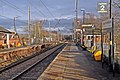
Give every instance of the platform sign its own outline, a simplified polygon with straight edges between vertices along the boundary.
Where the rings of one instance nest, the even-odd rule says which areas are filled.
[[[108,19],[108,20],[102,22],[102,28],[104,32],[111,32],[112,30],[112,19]]]
[[[92,24],[83,24],[82,27],[85,28],[89,28],[93,26]]]
[[[94,26],[92,24],[83,24],[82,27],[87,27]]]
[[[107,13],[108,11],[108,3],[106,2],[98,2],[98,13]]]

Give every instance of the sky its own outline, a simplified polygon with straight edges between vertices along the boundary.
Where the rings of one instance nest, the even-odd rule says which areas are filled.
[[[45,19],[52,18],[68,18],[75,17],[75,0],[29,0],[30,5],[31,9],[31,18],[34,19],[42,19],[47,18]],[[0,14],[3,15],[4,15],[11,18],[15,16],[21,16],[18,18],[23,19],[25,19],[26,21],[27,17],[28,5],[28,0],[0,0],[0,5],[1,3],[0,10]],[[97,2],[104,2],[109,0],[78,0],[79,2],[78,6],[79,4],[78,12],[79,10],[79,16],[81,16],[82,15],[80,9],[84,8],[87,12],[91,12],[97,14]],[[38,11],[40,11],[45,15],[43,15]],[[45,8],[47,7],[49,10],[49,11]],[[46,7],[43,4],[43,2],[46,6]],[[51,14],[49,13],[50,10]],[[12,7],[11,5],[12,3]],[[16,8],[17,6],[17,10]]]
[[[16,16],[20,16],[16,19],[23,20],[28,20],[28,1],[30,4],[31,16],[31,20],[37,20],[46,19],[50,20],[53,19],[51,20],[58,19],[70,19],[75,17],[75,0],[28,0],[30,1],[26,0],[0,0],[0,19],[5,19],[3,20],[1,20],[0,25],[3,23],[5,23],[9,25],[8,23],[10,23],[9,20],[5,20],[8,19],[8,18],[12,19]],[[82,18],[82,14],[81,9],[85,9],[87,13],[88,12],[96,14],[95,15],[99,14],[97,12],[97,3],[100,2],[105,2],[110,0],[78,0],[78,14],[80,18]]]

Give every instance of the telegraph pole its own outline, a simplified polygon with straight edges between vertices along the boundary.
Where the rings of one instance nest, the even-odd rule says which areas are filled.
[[[30,4],[29,0],[28,1],[28,36],[29,40],[28,41],[28,45],[30,45],[31,44],[30,39]]]
[[[74,26],[74,39],[77,39],[76,29],[78,25],[78,21],[77,23],[78,17],[78,0],[76,0],[76,11],[75,9],[76,15],[76,20],[73,22],[75,23]]]
[[[81,9],[81,10],[83,13],[83,26],[85,23],[85,9]],[[82,43],[84,46],[84,34],[83,27],[81,31],[82,31]]]
[[[77,24],[78,14],[78,0],[76,0],[76,22]]]
[[[16,22],[16,18],[21,17],[19,16],[15,16],[14,19],[14,29],[15,33],[18,37],[21,44],[23,47],[23,43],[22,40],[20,38],[19,34],[17,33]]]
[[[111,56],[112,50],[112,44],[111,44],[110,45],[109,54],[109,70],[113,69],[112,68]],[[112,1],[110,0],[109,9],[109,18],[111,19],[112,14],[111,10],[112,12],[111,6],[112,8],[111,4],[112,6]],[[111,42],[112,40],[112,32],[110,32],[110,44]]]
[[[59,42],[59,38],[60,40],[59,35],[59,27],[58,30],[57,34],[58,38],[58,42]]]
[[[85,13],[86,15],[85,9],[81,9],[81,10],[83,13],[83,24],[85,24]]]
[[[110,15],[110,20],[112,16],[112,0],[110,0],[110,11],[109,9]]]
[[[50,25],[51,25],[49,20],[49,42],[51,42],[51,34],[50,36],[51,32],[50,34],[51,29]]]
[[[16,18],[19,18],[21,16],[14,16],[14,30],[16,33],[17,34],[16,22]]]
[[[112,57],[112,59],[111,61],[114,61],[110,63],[112,63],[113,75],[114,77],[115,75],[115,68],[114,55],[114,19],[112,15],[112,0],[110,0],[110,18],[112,21],[111,20],[112,24],[112,32],[110,32],[110,40],[112,43],[112,45],[110,45],[110,57]],[[112,56],[111,55],[112,52]]]
[[[14,31],[17,33],[15,21],[16,19],[16,17],[14,17]]]

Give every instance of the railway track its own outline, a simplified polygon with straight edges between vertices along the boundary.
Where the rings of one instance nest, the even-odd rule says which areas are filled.
[[[55,57],[63,48],[65,45],[66,44],[62,44],[62,45],[57,46],[45,52],[33,57],[33,58],[27,60],[22,62],[21,63],[16,65],[16,66],[11,67],[4,71],[0,73],[0,80],[36,80],[39,76],[49,64]],[[54,53],[56,54],[51,54]],[[34,75],[36,76],[33,76]]]

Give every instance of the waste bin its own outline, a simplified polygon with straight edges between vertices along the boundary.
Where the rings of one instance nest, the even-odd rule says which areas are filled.
[[[97,61],[101,61],[101,58],[102,54],[101,50],[99,50],[95,52],[94,55],[94,59]]]

